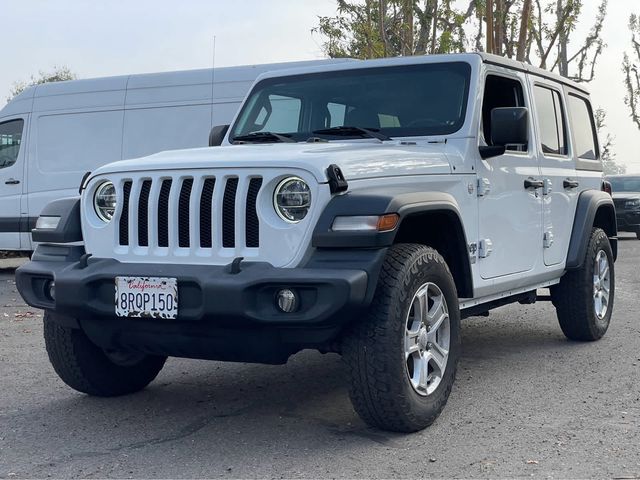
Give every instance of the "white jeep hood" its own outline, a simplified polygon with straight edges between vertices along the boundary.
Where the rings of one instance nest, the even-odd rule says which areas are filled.
[[[445,145],[421,142],[416,145],[406,145],[396,141],[380,143],[372,141],[356,141],[339,143],[284,143],[224,146],[218,147],[168,151],[141,158],[116,162],[104,166],[93,172],[92,177],[103,174],[163,170],[226,168],[301,168],[313,174],[319,183],[327,182],[326,170],[329,165],[336,164],[341,168],[347,180],[354,180],[367,178],[432,174],[451,174],[451,168],[445,152]]]

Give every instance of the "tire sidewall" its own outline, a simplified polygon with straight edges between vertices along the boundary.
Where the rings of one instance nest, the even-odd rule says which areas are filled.
[[[440,255],[432,249],[424,248],[413,258],[413,262],[407,265],[395,299],[396,308],[390,310],[397,316],[396,325],[397,331],[395,336],[397,340],[396,346],[399,369],[394,373],[402,377],[402,396],[408,403],[406,412],[418,422],[422,419],[431,417],[434,411],[439,411],[447,400],[453,384],[455,380],[456,370],[461,348],[460,331],[460,315],[456,288],[452,277],[446,264]],[[426,396],[421,395],[416,392],[411,384],[406,368],[404,341],[406,321],[413,299],[418,289],[427,282],[433,283],[441,289],[447,303],[450,325],[450,343],[449,354],[444,376],[434,392]]]
[[[596,316],[593,295],[588,295],[586,301],[589,302],[588,309],[588,326],[594,338],[601,338],[606,332],[610,324],[611,319],[614,306],[615,294],[615,276],[613,255],[610,243],[605,232],[600,229],[594,229],[588,249],[589,253],[586,262],[584,272],[588,284],[593,284],[593,278],[595,271],[595,260],[599,251],[603,251],[607,257],[610,271],[610,287],[608,308],[606,314],[602,320]]]

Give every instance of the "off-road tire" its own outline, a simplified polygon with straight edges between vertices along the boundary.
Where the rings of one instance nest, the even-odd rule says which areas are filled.
[[[455,379],[456,369],[460,353],[460,317],[456,287],[448,267],[443,258],[436,250],[417,244],[396,244],[389,249],[380,274],[374,300],[367,315],[355,323],[345,336],[342,351],[350,386],[350,397],[355,410],[367,424],[381,429],[400,432],[414,432],[425,428],[433,423],[445,406]],[[426,396],[419,395],[411,385],[406,369],[404,346],[404,336],[408,312],[417,289],[426,282],[432,282],[440,288],[446,300],[449,312],[450,330],[450,342],[449,357],[442,380],[434,392]]]
[[[135,364],[119,365],[113,362],[102,349],[89,340],[82,330],[60,326],[51,313],[44,313],[44,335],[47,352],[51,363],[58,376],[69,386],[78,391],[92,396],[107,397],[118,396],[132,393],[143,389],[156,377],[164,365],[166,357],[144,355]]]
[[[562,278],[559,284],[552,288],[552,297],[561,329],[568,339],[579,341],[592,341],[599,340],[606,332],[609,326],[614,305],[615,291],[615,279],[613,254],[609,240],[605,232],[599,228],[593,228],[591,234],[583,263],[579,269],[568,271]],[[603,251],[607,257],[610,271],[610,288],[608,308],[603,320],[597,317],[594,304],[594,262],[599,251]]]

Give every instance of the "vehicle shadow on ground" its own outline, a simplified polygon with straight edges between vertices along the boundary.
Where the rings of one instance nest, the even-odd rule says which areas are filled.
[[[89,397],[64,389],[63,397],[51,401],[36,411],[20,412],[27,418],[39,417],[47,421],[29,434],[46,444],[81,445],[77,450],[60,449],[61,457],[50,460],[55,463],[76,457],[110,455],[121,451],[142,449],[172,442],[194,442],[200,446],[198,451],[219,448],[221,434],[227,448],[245,448],[248,437],[253,442],[264,441],[274,445],[286,444],[295,437],[299,449],[316,443],[318,435],[336,439],[343,448],[352,449],[373,442],[388,448],[402,448],[404,435],[379,431],[368,427],[358,418],[349,401],[347,385],[339,355],[304,352],[293,357],[286,366],[268,366],[170,359],[158,379],[142,392],[125,397],[106,399]],[[530,377],[539,368],[535,363],[519,362],[531,350],[541,353],[571,351],[584,348],[583,344],[567,342],[557,326],[547,321],[536,324],[532,313],[532,324],[525,327],[501,320],[502,328],[486,328],[491,319],[470,319],[463,321],[463,354],[460,364],[460,374],[448,407],[439,421],[423,433],[427,439],[440,422],[447,424],[453,420],[473,382],[504,375]],[[86,440],[78,444],[78,436]]]

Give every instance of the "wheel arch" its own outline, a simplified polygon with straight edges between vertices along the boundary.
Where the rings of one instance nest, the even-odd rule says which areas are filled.
[[[573,270],[581,267],[586,253],[591,231],[594,227],[601,228],[608,235],[615,261],[617,257],[617,224],[614,203],[609,193],[597,190],[586,190],[581,193],[579,197],[574,220],[567,257],[566,270]]]
[[[467,239],[462,223],[459,212],[449,204],[438,205],[430,204],[413,208],[406,215],[402,215],[401,221],[394,239],[394,243],[418,243],[432,247],[443,256],[452,274],[460,298],[473,298],[473,284]]]

